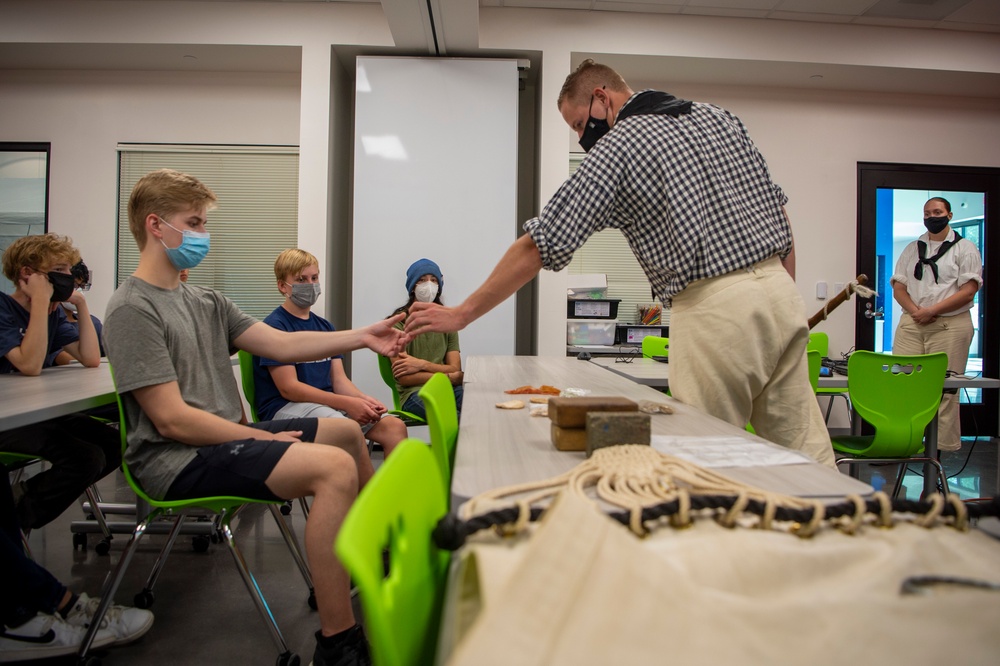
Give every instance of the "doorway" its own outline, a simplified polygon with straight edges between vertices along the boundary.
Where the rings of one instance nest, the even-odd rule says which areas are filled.
[[[998,288],[988,289],[992,281],[1000,278],[996,270],[991,271],[989,258],[1000,258],[1000,169],[872,163],[858,163],[859,200],[858,221],[858,272],[869,276],[878,295],[870,299],[858,299],[855,343],[856,348],[891,353],[893,336],[902,311],[892,296],[890,281],[902,249],[923,233],[923,203],[932,197],[943,197],[952,204],[952,228],[979,248],[983,261],[984,284],[975,297],[971,316],[975,330],[965,374],[1000,377],[1000,337]],[[998,435],[997,390],[963,389],[960,393],[963,436]]]

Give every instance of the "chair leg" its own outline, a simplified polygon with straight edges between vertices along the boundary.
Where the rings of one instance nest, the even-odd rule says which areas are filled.
[[[304,518],[308,521],[309,513],[309,505],[307,501],[306,497],[299,497],[299,503],[303,513]]]
[[[163,568],[168,556],[171,551],[188,512],[185,509],[178,514],[174,523],[168,535],[167,541],[163,546],[153,566],[147,579],[141,594],[148,598],[152,598],[152,592],[159,575]]]
[[[899,493],[902,488],[905,475],[908,469],[908,464],[905,463],[898,466],[896,479],[894,485],[892,496],[893,499],[897,498]]]
[[[113,602],[114,597],[140,541],[152,519],[156,517],[157,513],[152,513],[137,524],[114,570],[106,580],[104,587],[101,592],[101,600],[79,649],[78,656],[81,663],[85,661],[97,632],[100,628],[103,618]]]
[[[835,460],[835,463],[838,467],[842,464],[848,465],[848,475],[856,479],[860,479],[860,471],[858,464],[865,461],[860,459],[850,458],[840,458]]]
[[[275,504],[269,504],[268,506],[291,553],[307,585],[311,596],[315,593],[308,564],[302,554],[301,549],[297,540]]]
[[[223,519],[220,527],[235,561],[238,570],[248,590],[261,617],[264,621],[279,652],[279,659],[288,660],[291,653],[262,594],[256,581],[250,572],[243,557],[236,544],[234,536],[230,526],[231,515],[226,515]]]

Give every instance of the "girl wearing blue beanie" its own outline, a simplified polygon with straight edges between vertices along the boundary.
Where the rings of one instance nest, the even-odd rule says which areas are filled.
[[[392,368],[400,398],[402,409],[422,418],[426,418],[426,409],[418,394],[420,389],[435,372],[447,374],[454,390],[457,409],[461,413],[463,392],[462,385],[463,377],[458,336],[457,332],[442,333],[430,332],[417,335],[407,346],[405,351],[392,360]],[[405,286],[408,294],[408,301],[393,313],[407,312],[415,301],[441,303],[441,293],[443,289],[443,276],[438,264],[423,257],[409,266],[406,272]],[[401,329],[405,326],[405,320],[396,325]]]

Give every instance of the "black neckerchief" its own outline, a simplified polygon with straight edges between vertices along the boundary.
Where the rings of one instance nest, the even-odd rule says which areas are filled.
[[[682,114],[691,114],[691,101],[681,99],[664,92],[653,90],[639,92],[620,111],[615,121],[616,124],[625,118],[636,115],[670,115],[676,117]]]
[[[935,283],[938,283],[939,274],[937,265],[937,261],[953,246],[963,237],[954,231],[954,238],[943,242],[933,257],[926,258],[928,244],[921,240],[917,240],[918,252],[919,258],[915,266],[913,275],[915,279],[921,280],[923,275],[923,268],[924,264],[929,265],[932,271]]]

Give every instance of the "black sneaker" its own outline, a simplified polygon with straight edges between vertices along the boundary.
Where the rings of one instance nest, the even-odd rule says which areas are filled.
[[[342,633],[337,643],[332,647],[324,647],[320,641],[330,641],[323,638],[320,631],[316,631],[317,645],[310,666],[371,666],[372,662],[367,641],[362,627],[358,624]]]

